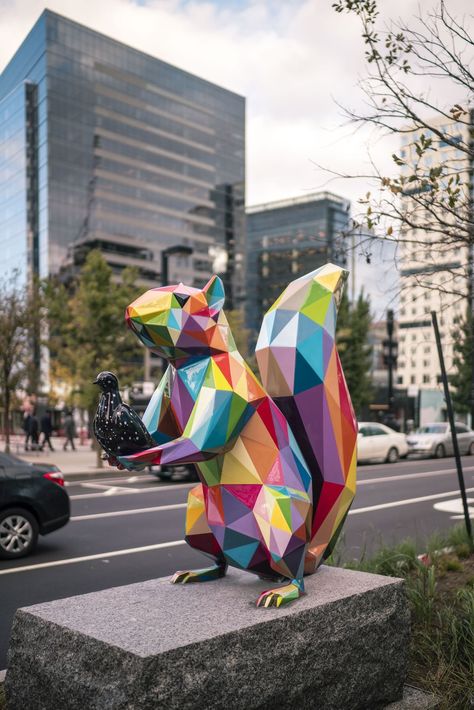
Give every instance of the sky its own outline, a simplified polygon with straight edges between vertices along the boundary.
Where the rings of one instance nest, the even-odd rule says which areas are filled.
[[[386,172],[392,169],[391,154],[397,147],[397,141],[378,138],[370,128],[356,132],[349,126],[336,102],[358,107],[363,99],[356,83],[364,71],[363,47],[357,22],[352,16],[337,14],[331,6],[332,0],[82,0],[0,0],[0,72],[45,7],[87,25],[116,39],[245,96],[247,101],[247,204],[251,205],[327,189],[355,201],[368,190],[363,181],[328,181],[330,176],[316,165],[322,165],[345,172],[363,172],[368,163],[368,153]],[[379,6],[385,18],[410,18],[418,9],[418,0],[380,0]],[[471,0],[449,0],[461,13],[469,10]],[[423,1],[424,11],[433,0]]]
[[[339,104],[360,108],[364,99],[357,85],[364,72],[364,49],[357,20],[350,15],[335,13],[331,0],[80,0],[0,0],[0,72],[45,7],[91,27],[116,39],[245,96],[247,100],[246,153],[247,205],[304,195],[324,188],[350,199],[354,203],[371,188],[364,180],[333,180],[318,165],[349,174],[368,172],[369,156],[386,175],[394,170],[390,155],[399,148],[396,138],[382,138],[369,128],[356,131],[347,123]],[[436,0],[379,0],[379,8],[385,20],[401,18],[407,21],[422,8],[425,13]],[[472,12],[472,0],[447,0],[448,7],[459,16]]]

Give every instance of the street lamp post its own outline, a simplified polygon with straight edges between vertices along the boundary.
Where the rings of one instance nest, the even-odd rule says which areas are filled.
[[[387,312],[387,332],[388,338],[383,341],[383,354],[384,364],[386,364],[388,369],[388,416],[393,415],[394,396],[393,389],[393,370],[397,360],[397,342],[393,340],[394,322],[394,315],[393,310],[389,309]]]

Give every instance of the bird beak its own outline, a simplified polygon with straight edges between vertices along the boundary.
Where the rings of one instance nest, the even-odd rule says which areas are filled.
[[[98,380],[96,379],[91,383],[94,384],[98,384]]]

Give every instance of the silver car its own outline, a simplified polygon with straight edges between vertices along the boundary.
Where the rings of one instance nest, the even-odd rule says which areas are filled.
[[[410,454],[422,454],[439,458],[454,454],[450,427],[448,423],[436,422],[421,426],[417,431],[407,436],[408,449]],[[465,424],[456,422],[455,426],[460,453],[474,455],[474,431],[468,428]]]

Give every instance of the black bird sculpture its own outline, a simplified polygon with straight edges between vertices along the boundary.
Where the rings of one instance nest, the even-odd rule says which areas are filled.
[[[153,447],[155,443],[138,414],[132,408],[122,401],[119,391],[118,378],[111,372],[105,371],[99,373],[94,383],[100,387],[101,394],[93,425],[95,437],[106,454],[113,457],[129,455]]]

